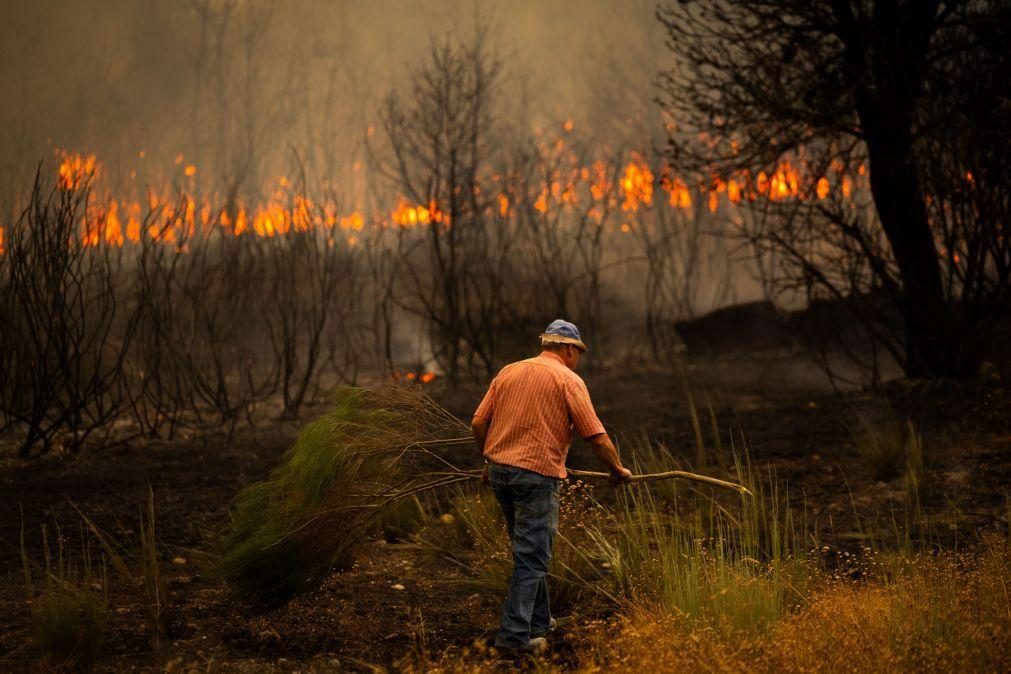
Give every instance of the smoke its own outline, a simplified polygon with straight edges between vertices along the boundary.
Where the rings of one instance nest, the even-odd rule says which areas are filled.
[[[423,59],[433,40],[466,39],[482,26],[505,68],[503,107],[532,127],[571,119],[578,130],[617,149],[651,150],[661,130],[653,97],[653,78],[666,59],[660,28],[653,17],[654,1],[574,3],[563,0],[517,0],[506,4],[483,0],[373,0],[369,2],[322,0],[87,0],[7,0],[0,28],[0,83],[8,99],[0,111],[0,178],[5,204],[27,185],[37,163],[59,149],[96,154],[104,168],[103,180],[119,192],[174,180],[183,166],[194,166],[202,186],[252,195],[264,192],[277,177],[298,167],[319,184],[347,192],[362,191],[363,138],[375,119],[375,105],[387,94],[407,85],[411,67]]]

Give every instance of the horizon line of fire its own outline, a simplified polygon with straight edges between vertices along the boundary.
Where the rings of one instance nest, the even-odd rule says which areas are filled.
[[[379,227],[451,226],[451,217],[434,200],[426,204],[413,204],[402,196],[387,218],[377,217],[369,221],[358,209],[342,216],[334,204],[324,204],[321,208],[303,194],[289,193],[290,181],[280,176],[273,198],[250,209],[241,203],[215,208],[211,199],[204,199],[199,206],[193,197],[183,192],[174,198],[148,195],[148,217],[144,217],[141,201],[112,198],[89,200],[82,218],[81,242],[84,246],[139,244],[142,236],[171,245],[197,233],[198,227],[206,233],[217,228],[236,236],[249,234],[266,238],[319,228],[347,231],[347,243],[353,247],[359,242],[355,232],[361,232],[368,222]],[[554,206],[575,207],[581,203],[580,189],[592,202],[586,214],[602,222],[608,209],[619,209],[629,215],[652,206],[656,189],[666,192],[669,207],[688,211],[702,203],[715,214],[724,198],[732,205],[760,200],[827,199],[835,189],[847,200],[858,186],[839,161],[830,167],[834,180],[825,175],[805,177],[791,162],[782,161],[770,175],[763,170],[752,176],[744,170],[733,177],[694,181],[694,189],[681,177],[671,177],[666,169],[655,173],[643,157],[634,151],[617,178],[607,163],[598,160],[590,166],[570,169],[564,179],[543,184],[531,207],[544,215]],[[95,156],[64,153],[56,176],[59,190],[73,191],[90,188],[102,167]],[[515,215],[515,200],[507,191],[501,191],[487,214],[507,218]],[[628,233],[634,227],[623,221],[615,230]],[[195,176],[196,166],[184,166],[184,176]],[[866,179],[866,167],[861,163],[857,168],[858,177]],[[4,253],[4,228],[0,227],[0,254]],[[491,182],[500,182],[502,177],[495,175]]]

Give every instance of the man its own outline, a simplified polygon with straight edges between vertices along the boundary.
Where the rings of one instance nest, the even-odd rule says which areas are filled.
[[[587,348],[574,324],[556,319],[540,337],[542,351],[539,356],[505,366],[494,379],[473,417],[472,432],[487,462],[486,473],[504,514],[513,548],[514,570],[495,643],[498,648],[539,651],[546,647],[545,634],[555,625],[550,613],[546,577],[558,521],[558,482],[566,477],[565,461],[573,428],[588,441],[598,457],[608,466],[615,484],[627,480],[632,473],[623,467],[617,452],[596,415],[584,382],[574,371]]]

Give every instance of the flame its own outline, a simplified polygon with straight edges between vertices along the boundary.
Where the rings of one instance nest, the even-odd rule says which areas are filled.
[[[94,155],[56,151],[60,161],[56,177],[59,190],[76,190],[88,183],[89,195],[78,236],[84,246],[136,244],[144,237],[167,244],[183,244],[196,234],[207,235],[218,229],[234,236],[273,237],[325,228],[327,245],[335,245],[334,231],[340,228],[348,245],[359,245],[360,235],[368,226],[413,228],[438,224],[448,228],[451,219],[434,200],[417,204],[401,196],[388,216],[370,218],[358,211],[342,212],[335,201],[317,203],[300,193],[287,176],[277,176],[271,195],[258,203],[231,202],[223,207],[220,193],[174,195],[173,188],[150,189],[146,201],[103,194],[101,180],[94,180],[103,168]],[[656,186],[667,192],[666,206],[687,211],[699,207],[718,213],[723,199],[733,206],[762,199],[774,201],[828,197],[835,185],[847,200],[855,190],[867,188],[868,168],[860,163],[853,172],[841,159],[831,162],[828,175],[811,176],[801,156],[754,175],[744,170],[723,176],[711,176],[707,183],[674,174],[670,166],[651,166],[643,155],[632,151],[620,165],[599,159],[583,165],[573,144],[558,138],[545,137],[539,141],[547,179],[532,185],[533,207],[538,213],[548,213],[551,209],[573,207],[588,199],[583,215],[602,223],[620,205],[624,217],[608,224],[609,231],[632,232],[638,224],[630,215],[652,210]],[[518,217],[510,187],[517,176],[494,173],[480,186],[483,191],[492,190],[486,215],[507,218]],[[175,157],[175,164],[190,178],[199,171],[180,154]],[[573,130],[572,119],[564,121],[559,134]],[[964,179],[971,184],[974,175],[966,170]]]
[[[424,372],[410,372],[402,373],[398,371],[394,371],[393,374],[394,379],[406,379],[409,381],[417,381],[423,384],[428,384],[435,380],[437,377],[436,373],[428,371]]]
[[[584,180],[592,178],[590,186],[591,194],[594,200],[599,201],[605,200],[614,188],[609,179],[607,167],[603,161],[598,160],[593,164],[591,169],[583,169],[586,173],[581,173]]]
[[[548,189],[543,189],[537,200],[536,200],[534,204],[534,208],[538,211],[542,213],[546,213],[548,209]]]
[[[741,187],[735,179],[730,179],[727,184],[727,190],[728,198],[732,203],[736,204],[740,203],[741,197]]]
[[[824,175],[818,179],[817,183],[816,190],[817,197],[821,200],[825,199],[829,195],[830,191],[830,185],[828,180]]]
[[[673,207],[684,209],[690,209],[692,206],[692,201],[691,194],[687,186],[681,178],[675,178],[672,180],[668,181],[666,187],[669,193],[669,204]]]
[[[510,213],[510,202],[509,197],[505,194],[498,194],[499,212],[502,217],[508,217]]]
[[[626,165],[623,178],[619,181],[625,198],[622,207],[622,211],[637,212],[641,206],[648,206],[652,203],[654,175],[639,155],[633,154],[632,160]]]
[[[430,201],[428,205],[412,205],[402,199],[397,208],[392,214],[392,221],[403,227],[413,227],[419,225],[428,225],[432,222],[449,225],[450,217],[438,208],[435,201]]]
[[[361,214],[356,211],[350,214],[349,216],[340,218],[340,228],[347,230],[361,231],[364,226],[364,220]]]
[[[73,190],[78,188],[98,172],[98,164],[95,155],[68,154],[63,157],[58,169],[58,185],[64,190]]]
[[[800,183],[799,174],[793,166],[786,162],[782,162],[777,169],[769,181],[768,186],[768,197],[772,200],[783,200],[792,197],[797,197],[799,193],[799,187]]]

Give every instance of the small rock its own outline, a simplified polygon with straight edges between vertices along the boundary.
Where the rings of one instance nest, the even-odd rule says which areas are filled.
[[[172,564],[175,565],[179,565],[179,566],[187,564],[187,562],[186,558],[182,557],[176,557],[172,559]]]
[[[405,590],[405,586],[401,584],[398,583],[391,586],[391,589],[399,591],[401,591]]]
[[[440,516],[439,521],[444,524],[452,524],[455,520],[454,516],[450,513],[446,513]]]

